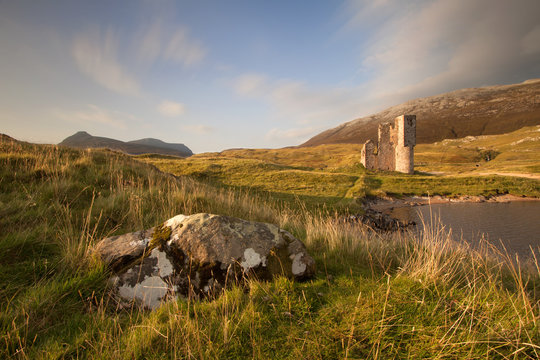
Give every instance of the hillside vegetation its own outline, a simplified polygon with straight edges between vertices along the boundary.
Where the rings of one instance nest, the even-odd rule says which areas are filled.
[[[417,115],[417,143],[431,143],[445,139],[494,134],[502,134],[517,130],[523,127],[536,125],[540,125],[540,79],[532,79],[519,84],[463,89],[443,94],[412,100],[399,105],[388,108],[378,113],[351,121],[325,131],[313,137],[301,146],[315,146],[323,144],[350,143],[363,143],[369,139],[377,140],[378,124],[385,122],[393,122],[395,117],[405,114]]]
[[[74,150],[63,147],[26,144],[2,137],[0,141],[0,358],[33,359],[86,358],[113,359],[210,358],[342,359],[347,358],[502,358],[538,359],[540,355],[540,272],[537,261],[518,269],[510,258],[492,259],[489,247],[478,253],[451,241],[448,232],[435,224],[421,239],[412,234],[375,234],[357,225],[339,222],[327,211],[309,210],[301,197],[287,196],[277,200],[270,191],[250,191],[248,187],[226,186],[226,177],[202,179],[201,174],[235,169],[234,160],[247,166],[246,174],[268,169],[301,188],[303,179],[314,179],[313,189],[321,196],[344,193],[317,183],[342,179],[345,185],[351,176],[363,177],[363,169],[336,159],[335,167],[309,170],[290,159],[270,165],[262,160],[221,158],[211,161],[203,156],[188,166],[185,159],[166,164],[148,156],[160,166],[176,166],[197,176],[171,176],[125,155],[99,150]],[[269,282],[250,280],[249,286],[229,289],[216,298],[203,301],[180,299],[151,312],[135,308],[119,310],[109,294],[106,269],[92,256],[92,248],[102,237],[151,227],[178,213],[190,214],[200,212],[211,212],[278,224],[302,240],[315,259],[318,270],[315,279],[299,284],[281,277]],[[212,162],[221,166],[219,171],[211,168]],[[304,190],[292,189],[289,194]]]
[[[534,176],[540,179],[540,125],[523,128],[507,134],[483,136],[470,136],[460,139],[449,139],[431,144],[421,144],[416,147],[415,161],[417,170],[429,172],[441,172],[447,174],[453,174],[470,173],[474,174],[497,173],[517,173]]]
[[[359,210],[358,199],[368,196],[439,195],[453,196],[466,195],[482,195],[486,196],[509,193],[514,195],[540,197],[540,134],[538,126],[524,128],[508,134],[449,140],[433,144],[418,145],[415,150],[416,171],[414,175],[406,175],[402,173],[366,171],[360,163],[360,153],[362,146],[357,144],[335,144],[296,148],[227,150],[220,153],[208,153],[196,155],[187,159],[164,158],[157,156],[140,156],[139,159],[152,164],[164,171],[179,175],[187,175],[210,182],[220,186],[224,185],[240,189],[248,189],[272,193],[273,197],[283,199],[298,197],[309,205],[331,205],[338,209]],[[533,178],[515,177],[514,173],[522,173]]]
[[[158,139],[148,138],[130,141],[126,142],[110,138],[104,137],[93,136],[84,131],[80,131],[63,140],[59,145],[85,149],[88,148],[106,148],[134,155],[138,154],[155,153],[165,155],[170,155],[180,157],[187,157],[193,155],[192,151],[188,147],[183,144],[177,143],[167,143]]]

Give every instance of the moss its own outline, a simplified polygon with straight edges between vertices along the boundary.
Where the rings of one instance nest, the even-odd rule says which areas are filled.
[[[154,248],[159,248],[157,249],[163,250],[163,246],[170,238],[172,231],[170,227],[163,225],[165,224],[161,224],[155,227],[152,237],[146,253],[150,253]]]
[[[275,248],[270,251],[270,255],[267,260],[267,269],[269,274],[281,274],[288,278],[293,278],[294,276],[292,272],[291,263],[289,256],[287,247],[282,247],[280,248]]]

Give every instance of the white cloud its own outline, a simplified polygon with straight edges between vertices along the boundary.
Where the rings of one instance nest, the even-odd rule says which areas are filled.
[[[208,134],[213,132],[214,128],[209,126],[203,125],[185,125],[181,127],[187,131],[192,133],[201,134]]]
[[[189,39],[187,29],[178,29],[169,40],[164,52],[165,59],[171,60],[184,65],[184,66],[188,66],[199,63],[205,56],[207,51],[198,41]]]
[[[318,87],[299,81],[284,79],[273,79],[264,74],[247,73],[237,77],[231,84],[238,95],[262,99],[270,105],[271,113],[268,117],[283,125],[268,131],[267,138],[278,139],[301,139],[316,128],[327,128],[383,109],[417,97],[432,95],[466,87],[510,83],[538,76],[534,69],[540,72],[540,29],[538,25],[537,15],[540,11],[540,2],[533,0],[508,1],[504,0],[457,0],[413,1],[385,0],[371,1],[358,0],[350,1],[346,10],[348,21],[342,30],[356,41],[360,52],[359,72],[363,81],[347,87],[333,85]]]
[[[264,93],[268,80],[266,76],[260,74],[252,73],[247,73],[249,74],[244,74],[235,79],[233,83],[233,87],[238,94],[246,96],[259,96]]]
[[[305,141],[310,137],[314,135],[322,129],[320,128],[306,127],[308,128],[293,128],[284,130],[275,128],[270,130],[266,135],[266,139],[275,141],[284,140]]]
[[[174,24],[166,24],[159,19],[146,28],[142,28],[134,33],[132,45],[135,47],[121,46],[128,42],[129,38],[119,36],[118,32],[112,27],[104,31],[98,28],[93,28],[76,36],[73,41],[71,52],[80,70],[94,81],[108,89],[120,93],[134,95],[140,94],[141,87],[136,77],[126,67],[127,60],[133,55],[143,62],[152,63],[159,59],[179,64],[188,67],[201,62],[206,55],[207,49],[200,41],[190,38],[188,28]]]
[[[162,33],[161,26],[160,22],[154,22],[136,38],[139,55],[140,58],[151,63],[160,55],[162,47],[161,43]]]
[[[371,98],[388,98],[398,102],[408,99],[465,87],[514,82],[535,76],[534,72],[540,70],[538,15],[540,11],[540,2],[533,0],[508,1],[504,0],[446,0],[403,2],[396,0],[389,0],[373,3],[362,1],[350,1],[349,6],[352,16],[346,27],[349,31],[354,29],[362,33],[368,31],[367,26],[378,24],[369,41],[363,44],[363,60],[360,67],[365,73],[375,74],[369,84]]]
[[[97,28],[74,38],[72,50],[72,54],[80,70],[92,79],[92,80],[110,90],[120,93],[134,95],[139,94],[140,86],[138,82],[120,63],[118,59],[119,45],[119,40],[117,36],[110,27],[103,35]]]
[[[273,112],[271,116],[276,121],[285,121],[290,124],[331,124],[336,121],[343,121],[357,115],[360,110],[356,89],[333,87],[315,87],[299,81],[287,80],[273,80],[264,74],[248,73],[239,76],[232,81],[232,86],[236,93],[243,96],[260,98],[272,105]]]
[[[153,62],[159,58],[176,63],[180,64],[187,67],[200,63],[205,57],[208,51],[202,43],[189,35],[189,31],[186,27],[173,24],[168,24],[161,20],[156,20],[140,33],[137,39],[137,45],[140,59],[149,62]]]
[[[163,115],[169,117],[178,117],[184,114],[185,112],[185,106],[184,104],[166,100],[163,100],[158,106],[158,112]]]
[[[540,24],[524,36],[521,42],[522,48],[525,54],[533,54],[540,53]]]
[[[92,104],[88,104],[85,109],[77,110],[53,109],[52,112],[52,116],[64,121],[84,125],[92,124],[105,125],[114,128],[124,129],[128,128],[128,124],[136,120],[136,118],[132,115],[117,111],[106,110]]]

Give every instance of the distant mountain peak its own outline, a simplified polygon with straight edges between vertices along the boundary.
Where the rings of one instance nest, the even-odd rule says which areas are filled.
[[[192,151],[188,147],[183,144],[166,143],[158,139],[148,138],[126,142],[110,138],[93,136],[84,131],[79,131],[65,139],[58,145],[61,145],[82,148],[107,148],[120,151],[134,155],[149,153],[187,157],[193,155]]]

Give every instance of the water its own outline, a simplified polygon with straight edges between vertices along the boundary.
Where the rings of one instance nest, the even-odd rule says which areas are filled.
[[[505,203],[456,203],[434,204],[428,206],[406,207],[393,209],[390,215],[402,220],[412,220],[416,222],[418,229],[422,230],[421,216],[427,224],[430,218],[430,211],[446,227],[452,229],[454,239],[458,240],[462,239],[476,245],[483,236],[500,249],[504,245],[509,253],[517,253],[521,259],[531,257],[530,246],[535,250],[536,254],[540,254],[540,201],[518,201]]]

